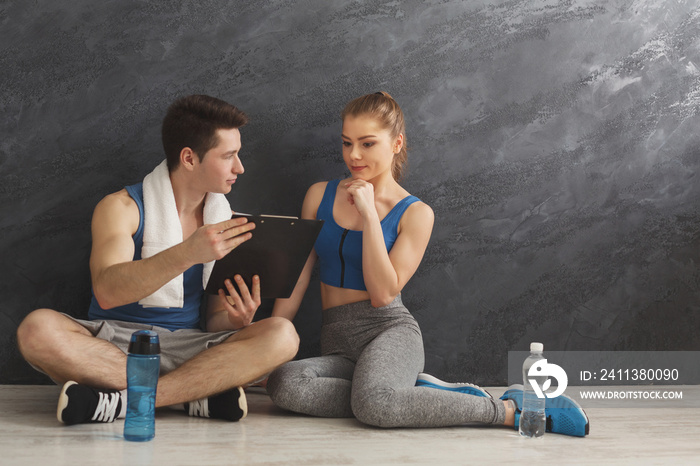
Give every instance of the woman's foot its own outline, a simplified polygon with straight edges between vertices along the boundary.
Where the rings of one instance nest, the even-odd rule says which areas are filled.
[[[564,394],[554,398],[546,398],[545,405],[546,427],[546,432],[558,433],[566,435],[583,437],[589,433],[589,420],[583,409],[572,399]],[[512,401],[515,406],[515,417],[513,425],[515,428],[519,427],[519,420],[523,402],[523,385],[511,385],[500,399]]]

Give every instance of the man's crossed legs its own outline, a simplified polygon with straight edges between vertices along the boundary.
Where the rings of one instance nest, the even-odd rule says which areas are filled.
[[[156,329],[161,337],[162,361],[156,396],[156,407],[182,405],[193,415],[238,420],[246,415],[246,401],[241,387],[261,378],[276,368],[294,357],[298,349],[299,339],[292,323],[288,319],[272,317],[258,321],[238,331],[209,334],[196,331],[180,331],[171,333],[166,329]],[[131,332],[140,328],[152,328],[137,324],[109,322],[105,325],[93,322],[82,323],[66,315],[49,309],[39,309],[29,314],[20,325],[17,332],[19,349],[28,362],[60,384],[64,384],[59,400],[58,419],[67,424],[83,422],[110,422],[125,413],[126,365],[126,349]],[[199,349],[193,349],[193,345],[183,344],[187,339],[198,340]],[[109,324],[115,324],[117,336]]]

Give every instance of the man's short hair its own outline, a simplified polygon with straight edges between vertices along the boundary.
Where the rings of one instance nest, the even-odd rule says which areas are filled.
[[[176,100],[169,108],[163,121],[162,128],[162,141],[167,160],[168,169],[171,173],[180,164],[180,154],[183,148],[188,147],[197,155],[200,161],[209,150],[218,144],[217,130],[239,128],[248,123],[247,115],[234,106],[222,100],[205,95],[190,95]]]

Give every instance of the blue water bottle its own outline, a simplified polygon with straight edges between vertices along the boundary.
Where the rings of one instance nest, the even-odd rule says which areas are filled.
[[[139,330],[132,334],[128,350],[127,363],[127,408],[124,429],[124,439],[131,441],[150,441],[155,435],[155,407],[156,391],[160,366],[160,347],[158,333],[148,330]]]

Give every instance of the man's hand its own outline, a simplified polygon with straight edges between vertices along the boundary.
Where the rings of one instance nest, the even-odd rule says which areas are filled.
[[[227,220],[216,224],[205,225],[197,229],[183,244],[186,248],[187,256],[192,263],[205,263],[222,258],[235,248],[252,237],[250,230],[255,228],[254,222],[248,222],[246,218],[241,217]]]
[[[235,275],[234,279],[240,291],[240,295],[231,281],[227,279],[225,285],[228,292],[228,297],[224,289],[219,289],[218,294],[230,321],[234,329],[239,329],[248,325],[252,322],[254,315],[261,303],[260,290],[260,281],[259,276],[255,275],[252,280],[252,296],[245,282],[240,275]]]

